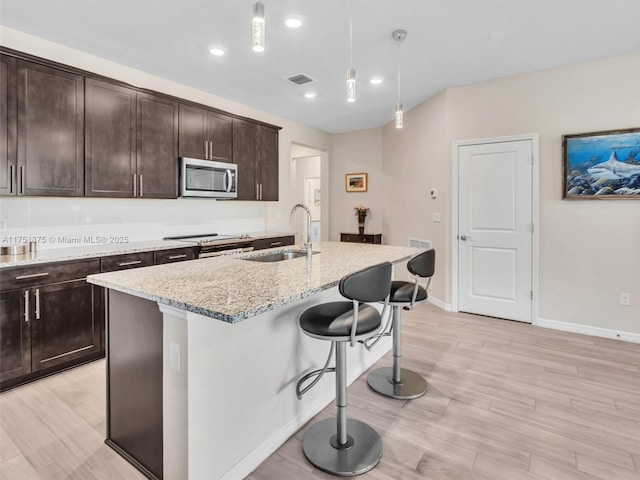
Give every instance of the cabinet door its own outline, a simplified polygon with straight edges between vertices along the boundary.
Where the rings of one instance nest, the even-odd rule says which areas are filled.
[[[177,173],[178,165],[177,161],[178,131],[178,104],[167,99],[147,94],[138,93],[137,102],[137,164],[139,179],[138,196],[148,198],[177,198]]]
[[[34,294],[32,333],[32,363],[34,371],[40,370],[82,357],[100,350],[101,332],[100,311],[99,289],[95,289],[83,279],[69,282],[48,285],[32,289]]]
[[[216,113],[208,112],[208,131],[209,151],[209,155],[212,160],[227,162],[232,162],[232,117]]]
[[[278,155],[278,130],[269,127],[258,125],[256,135],[256,153],[258,170],[257,171],[258,181],[261,186],[261,191],[260,200],[278,201],[278,164],[279,160]]]
[[[258,190],[255,172],[256,168],[255,146],[256,124],[241,120],[234,119],[233,124],[233,161],[238,165],[237,184],[237,199],[242,200],[256,200]]]
[[[85,190],[87,196],[132,197],[134,192],[134,175],[136,171],[135,141],[136,129],[136,94],[135,90],[91,79],[86,79],[86,125],[85,130],[86,180]]]
[[[200,109],[182,104],[179,104],[179,156],[205,159],[205,141],[207,141],[208,118],[205,110]]]
[[[25,316],[25,304],[24,295],[29,290],[16,290],[0,293],[0,381],[11,379],[31,372],[30,319]]]
[[[82,76],[18,59],[17,143],[18,183],[18,193],[28,195],[82,196],[84,192],[84,80]]]
[[[15,195],[17,191],[16,178],[16,124],[16,59],[11,57],[0,55],[0,195]]]

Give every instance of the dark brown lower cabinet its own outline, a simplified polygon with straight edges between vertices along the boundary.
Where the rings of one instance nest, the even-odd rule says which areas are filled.
[[[23,376],[31,372],[31,339],[30,335],[31,331],[30,324],[25,317],[24,301],[25,297],[24,292],[28,295],[28,291],[17,290],[0,293],[0,383]]]
[[[163,479],[163,317],[156,302],[108,289],[108,311],[107,330],[108,334],[107,377],[107,443],[150,479]]]
[[[31,290],[34,297],[34,315],[31,334],[32,368],[36,371],[59,365],[100,351],[102,320],[101,322],[102,303],[98,288],[82,280],[78,280],[39,287]]]
[[[102,289],[86,282],[86,275],[99,272],[99,259],[83,261],[64,262],[0,270],[0,390],[4,390],[66,368],[104,356],[102,345],[102,332],[104,321],[104,307]]]

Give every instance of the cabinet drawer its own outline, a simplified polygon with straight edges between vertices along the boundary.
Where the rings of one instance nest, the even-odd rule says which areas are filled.
[[[361,235],[359,234],[355,234],[341,233],[341,242],[361,243],[376,244],[381,244],[381,234],[365,234]]]
[[[155,251],[155,264],[161,264],[177,262],[182,261],[191,260],[196,258],[196,247],[189,247],[187,248],[180,248],[165,250]]]
[[[101,260],[101,272],[106,272],[149,266],[154,265],[154,252],[143,252],[139,253],[135,253],[122,255],[103,257]]]
[[[270,238],[258,239],[254,241],[254,250],[258,250],[283,246],[293,245],[295,236],[291,235],[289,236],[274,237]]]
[[[4,269],[0,269],[0,291],[5,291],[45,284],[54,283],[77,279],[83,279],[88,275],[100,272],[100,259],[96,259],[49,263]]]

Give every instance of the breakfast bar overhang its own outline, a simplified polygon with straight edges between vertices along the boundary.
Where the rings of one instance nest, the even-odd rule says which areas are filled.
[[[207,480],[244,478],[335,397],[333,378],[325,378],[300,401],[294,391],[299,377],[323,364],[329,351],[327,345],[313,341],[299,331],[298,318],[301,312],[313,305],[341,298],[336,286],[344,275],[381,262],[401,262],[420,252],[417,248],[323,242],[314,247],[314,255],[275,262],[251,262],[250,258],[283,250],[271,249],[258,253],[233,255],[89,276],[87,281],[107,288],[107,443],[150,478]],[[386,353],[392,345],[386,337],[371,353],[360,346],[348,349],[348,383],[352,382]]]

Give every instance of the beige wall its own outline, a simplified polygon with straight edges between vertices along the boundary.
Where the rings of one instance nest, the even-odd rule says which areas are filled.
[[[365,225],[365,233],[381,233],[383,229],[383,217],[385,205],[384,186],[386,179],[383,173],[382,164],[383,145],[382,140],[382,129],[378,128],[345,133],[332,135],[330,155],[330,230],[329,234],[330,240],[339,241],[341,232],[352,233],[357,233],[358,229],[357,220],[354,209],[358,205],[365,205],[370,209],[367,215]],[[368,192],[345,192],[345,177],[346,173],[368,173]]]
[[[531,133],[540,134],[540,249],[539,318],[635,334],[640,333],[640,200],[563,201],[561,197],[562,173],[561,134],[635,127],[640,127],[640,55],[635,54],[449,89],[406,113],[404,131],[398,133],[391,124],[385,126],[383,136],[383,167],[385,178],[384,236],[388,243],[405,244],[408,235],[432,239],[438,254],[438,270],[431,295],[442,302],[451,303],[451,241],[451,150],[453,141]],[[631,307],[619,306],[619,292],[630,292],[632,301]],[[437,187],[441,196],[433,201],[427,195],[427,189]],[[431,213],[441,211],[442,223],[436,224],[431,221]]]

